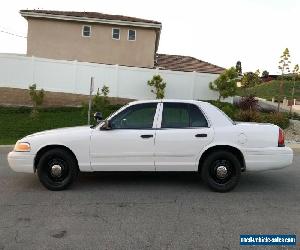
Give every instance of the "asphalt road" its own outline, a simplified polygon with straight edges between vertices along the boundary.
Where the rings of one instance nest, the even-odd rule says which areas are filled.
[[[164,173],[100,174],[81,174],[72,189],[59,192],[51,192],[41,186],[36,176],[28,174],[15,173],[9,169],[6,159],[7,150],[0,148],[0,249],[127,249],[258,249],[239,246],[239,234],[296,234],[300,243],[300,153],[296,154],[293,166],[285,169],[260,173],[247,173],[243,174],[240,185],[232,192],[223,194],[211,192],[201,182],[198,175],[190,173]],[[272,247],[267,249],[288,249],[279,247]]]

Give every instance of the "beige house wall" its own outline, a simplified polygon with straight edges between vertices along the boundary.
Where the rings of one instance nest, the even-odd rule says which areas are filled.
[[[110,64],[114,64],[143,67],[154,67],[154,62],[156,33],[154,29],[123,26],[115,26],[102,24],[86,23],[45,19],[29,18],[28,20],[27,56],[32,56],[48,58],[52,59],[75,60],[86,62],[90,62]],[[82,37],[82,29],[83,25],[91,25],[92,29],[91,33],[91,37]],[[136,29],[136,41],[127,41],[128,29]],[[116,40],[112,39],[112,28],[120,28],[120,40]]]

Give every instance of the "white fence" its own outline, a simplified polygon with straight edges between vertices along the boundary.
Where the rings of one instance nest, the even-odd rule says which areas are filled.
[[[137,99],[147,99],[154,98],[154,95],[150,92],[150,88],[147,84],[147,80],[151,79],[154,74],[160,74],[167,83],[166,92],[166,98],[183,99],[195,99],[208,100],[217,98],[218,93],[209,89],[209,82],[217,78],[218,75],[213,74],[190,72],[183,72],[163,70],[100,64],[71,61],[55,60],[42,58],[28,57],[23,55],[7,54],[0,54],[0,87],[7,87],[27,89],[29,85],[35,83],[38,88],[42,88],[48,91],[82,94],[89,94],[90,77],[95,77],[95,89],[100,88],[104,85],[109,86],[110,92],[108,96]]]

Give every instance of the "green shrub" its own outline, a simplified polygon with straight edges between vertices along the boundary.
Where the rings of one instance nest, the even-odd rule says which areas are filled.
[[[150,91],[155,94],[157,100],[158,99],[163,99],[165,97],[165,93],[166,83],[160,75],[154,75],[151,80],[148,80],[147,82],[148,86],[155,88]]]
[[[236,112],[235,109],[231,108],[233,107],[228,106],[224,106],[221,110],[231,118],[233,119],[235,115]]]
[[[262,118],[261,113],[257,112],[258,111],[248,110],[239,110],[234,117],[234,120],[244,122],[262,122]]]
[[[37,118],[38,112],[39,107],[43,104],[45,93],[45,91],[43,89],[39,90],[37,90],[37,85],[35,84],[33,84],[29,86],[29,94],[33,104],[32,112],[31,113],[31,117],[33,118]]]
[[[283,129],[287,128],[289,125],[289,119],[287,114],[283,113],[274,112],[270,113],[263,113],[255,111],[247,110],[241,110],[235,115],[234,120],[244,122],[256,122],[269,123],[277,125]]]
[[[263,119],[262,121],[267,123],[271,123],[277,125],[283,129],[287,128],[289,125],[289,121],[288,114],[276,112],[274,112],[270,113],[264,114]]]
[[[225,98],[236,95],[237,87],[238,73],[235,67],[230,67],[232,68],[227,69],[222,73],[214,81],[209,83],[209,88],[214,91],[218,91],[219,92],[219,96],[218,101],[222,100],[221,99],[221,98]]]
[[[217,107],[220,109],[231,118],[234,119],[235,115],[238,110],[238,108],[232,104],[230,103],[218,101],[212,100],[208,101],[206,101]]]
[[[247,88],[255,86],[261,83],[262,81],[259,76],[259,72],[254,72],[256,73],[251,72],[247,72],[243,74],[243,76],[241,80],[241,84],[243,88]]]

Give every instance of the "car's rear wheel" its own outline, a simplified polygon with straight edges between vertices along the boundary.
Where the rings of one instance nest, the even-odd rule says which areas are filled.
[[[50,190],[55,191],[63,190],[67,188],[72,184],[78,173],[78,168],[76,160],[72,154],[65,150],[57,148],[58,149],[51,149],[45,152],[41,157],[38,163],[37,169],[37,173],[40,181],[46,188]]]
[[[231,190],[236,187],[239,182],[241,174],[241,164],[238,158],[232,153],[228,151],[215,151],[206,157],[201,168],[201,176],[202,180],[206,183],[208,187],[215,191],[220,192],[227,192]]]

